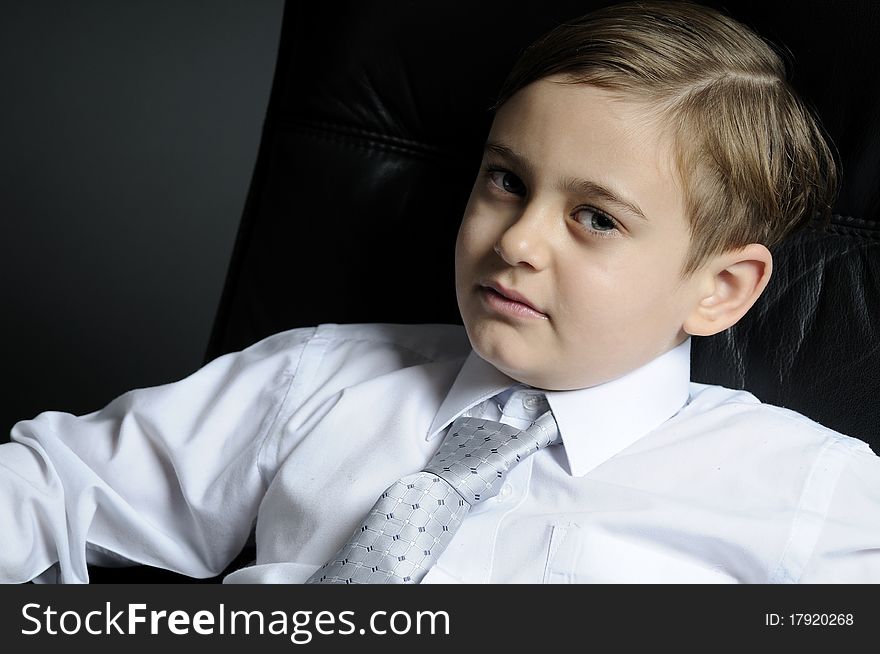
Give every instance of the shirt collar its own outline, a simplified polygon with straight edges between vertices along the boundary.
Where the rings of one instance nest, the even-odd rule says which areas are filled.
[[[544,391],[560,430],[571,474],[578,477],[583,476],[660,425],[679,411],[688,402],[690,377],[690,337],[680,345],[621,377],[590,388],[567,391]],[[427,434],[428,441],[435,438],[441,431],[469,409],[519,383],[501,372],[471,351],[440,407]]]

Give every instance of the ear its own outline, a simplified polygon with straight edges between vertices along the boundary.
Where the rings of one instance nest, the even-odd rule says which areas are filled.
[[[749,310],[764,290],[772,274],[772,255],[764,245],[753,243],[740,249],[725,252],[711,260],[696,273],[700,278],[697,283],[698,301],[682,327],[689,335],[708,336],[721,332],[739,321]]]

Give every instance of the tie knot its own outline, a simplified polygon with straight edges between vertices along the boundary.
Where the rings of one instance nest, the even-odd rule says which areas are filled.
[[[521,429],[498,422],[468,417],[458,418],[452,423],[440,448],[424,470],[442,478],[455,488],[463,498],[472,504],[490,498],[497,494],[510,468],[535,452],[559,440],[559,432],[551,412],[547,411],[526,429]]]

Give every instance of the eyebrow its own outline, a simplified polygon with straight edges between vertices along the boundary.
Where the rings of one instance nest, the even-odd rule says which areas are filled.
[[[561,180],[561,189],[573,194],[590,195],[601,199],[608,203],[621,207],[644,221],[648,221],[647,217],[637,204],[624,198],[622,194],[616,192],[604,185],[594,181],[581,179],[574,177],[566,177]],[[536,168],[528,158],[503,144],[495,142],[486,142],[484,152],[490,152],[514,162],[525,170],[530,176],[534,176]]]

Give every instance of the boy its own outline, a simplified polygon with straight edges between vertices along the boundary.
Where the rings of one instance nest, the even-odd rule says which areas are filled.
[[[762,404],[748,393],[689,382],[689,337],[717,333],[738,322],[764,290],[772,272],[771,247],[813,211],[827,209],[834,184],[834,163],[814,121],[787,87],[778,57],[746,28],[714,11],[685,3],[642,3],[605,9],[553,31],[524,54],[502,91],[480,172],[467,205],[456,245],[456,291],[464,325],[326,325],[276,334],[242,351],[219,358],[180,382],[126,393],[98,412],[79,417],[52,411],[14,425],[11,444],[0,446],[0,580],[86,582],[88,562],[136,561],[204,577],[220,572],[256,529],[256,563],[227,577],[227,582],[320,582],[328,577],[336,582],[880,582],[880,461],[863,442],[833,432],[793,412]],[[363,520],[396,480],[435,466],[436,456],[464,430],[499,423],[518,439],[538,424],[546,438],[501,472],[491,498],[462,498],[470,504],[440,553],[412,553],[426,523],[415,504],[404,523],[372,532]],[[390,564],[356,539],[363,528],[386,555],[401,547],[400,563]],[[358,553],[352,578],[336,574],[347,547]]]

